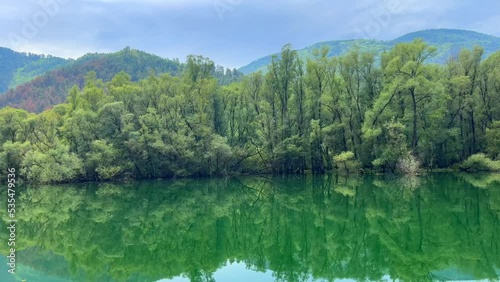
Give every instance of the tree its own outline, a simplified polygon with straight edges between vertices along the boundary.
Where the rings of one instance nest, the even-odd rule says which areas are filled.
[[[500,161],[500,121],[495,121],[492,125],[491,127],[486,130],[486,138],[487,146],[486,150],[489,154],[491,158],[495,159]]]
[[[70,152],[68,146],[61,143],[56,143],[53,147],[45,152],[36,149],[32,149],[26,153],[21,165],[21,173],[29,181],[40,183],[54,183],[74,181],[80,178],[83,170],[83,165],[81,160],[75,154]]]
[[[306,67],[306,83],[308,87],[308,103],[310,108],[308,116],[312,119],[310,127],[312,131],[311,146],[310,150],[311,160],[311,167],[314,172],[324,172],[324,166],[323,155],[325,154],[324,150],[322,133],[324,125],[324,120],[322,112],[322,99],[331,89],[331,82],[335,75],[335,68],[334,61],[328,58],[329,48],[324,48],[320,50],[314,50],[313,53],[314,59],[308,59]]]
[[[0,142],[3,143],[9,141],[13,143],[17,141],[25,142],[27,136],[25,130],[25,120],[28,116],[28,112],[24,110],[11,108],[12,107],[7,107],[0,109]]]
[[[479,83],[481,58],[484,52],[483,48],[477,47],[471,51],[466,49],[461,51],[457,58],[453,59],[448,63],[449,81],[449,91],[452,96],[448,104],[451,116],[448,124],[448,128],[456,124],[460,131],[460,137],[464,146],[462,149],[462,158],[465,158],[477,152],[478,148],[478,105],[479,97],[477,97],[477,87]]]
[[[281,53],[273,57],[267,73],[256,72],[242,78],[238,72],[217,66],[208,58],[190,55],[180,77],[142,69],[140,75],[123,71],[116,75],[88,72],[81,89],[77,84],[70,89],[66,102],[39,114],[30,114],[25,111],[8,107],[0,109],[0,159],[25,168],[31,182],[53,182],[128,178],[145,179],[229,175],[233,173],[321,173],[352,162],[362,167],[391,172],[398,169],[409,172],[420,162],[423,168],[448,167],[461,163],[474,153],[487,153],[492,158],[499,158],[497,122],[500,118],[500,51],[481,62],[483,49],[463,50],[445,66],[426,63],[436,51],[419,39],[409,43],[399,44],[381,55],[380,66],[375,55],[354,47],[342,56],[331,58],[329,49],[314,50],[305,62],[289,44],[283,47]],[[125,49],[120,60],[122,66],[134,63],[136,58],[146,59],[139,51]],[[57,167],[58,173],[51,174],[35,164]]]
[[[124,170],[129,169],[130,163],[120,158],[120,151],[115,148],[112,144],[109,144],[105,141],[101,140],[97,140],[93,142],[92,141],[91,150],[86,157],[88,170],[95,171],[96,179],[101,180],[109,180],[117,178]]]
[[[189,55],[187,58],[186,68],[185,75],[186,78],[194,83],[200,80],[209,78],[211,74],[215,69],[214,62],[207,58],[199,55]]]
[[[334,156],[334,161],[337,167],[343,174],[347,174],[351,173],[356,172],[358,171],[360,167],[360,163],[359,162],[355,160],[355,156],[353,152],[349,151],[345,152],[343,152],[338,155]]]
[[[428,46],[421,40],[416,40],[411,43],[404,43],[396,45],[394,49],[383,55],[382,63],[384,74],[388,79],[387,83],[389,88],[393,88],[397,86],[396,90],[400,99],[405,102],[405,107],[402,108],[404,117],[409,116],[406,112],[406,105],[409,105],[411,116],[411,147],[416,150],[419,140],[418,131],[418,112],[424,103],[424,99],[429,99],[433,93],[429,93],[434,86],[429,67],[424,64],[426,60],[434,56],[437,48]],[[408,96],[410,100],[409,104],[406,100]]]
[[[382,55],[382,68],[385,78],[384,87],[380,95],[374,102],[373,106],[366,114],[366,118],[363,127],[364,136],[366,140],[374,140],[382,131],[380,127],[394,116],[397,122],[401,122],[408,130],[409,147],[417,157],[424,159],[426,164],[431,164],[435,154],[435,135],[441,131],[443,126],[443,118],[446,112],[445,102],[447,98],[440,80],[440,69],[435,65],[426,65],[425,61],[434,55],[436,49],[427,45],[421,40],[416,40],[411,43],[404,43],[396,45],[392,50]]]
[[[338,59],[338,70],[339,76],[334,85],[340,95],[338,100],[341,114],[340,115],[343,121],[343,131],[347,140],[348,147],[354,154],[356,158],[366,161],[368,159],[367,152],[371,149],[367,146],[363,145],[362,138],[362,127],[365,117],[365,113],[370,107],[374,97],[378,95],[379,90],[378,82],[380,73],[376,71],[375,62],[375,55],[372,53],[365,53],[361,52],[356,48]]]
[[[298,56],[296,51],[292,50],[291,45],[287,44],[282,48],[280,56],[273,56],[267,77],[267,82],[272,100],[271,105],[273,109],[273,112],[276,111],[275,107],[277,106],[279,111],[277,117],[274,113],[273,118],[278,119],[280,122],[275,129],[278,129],[280,134],[279,141],[286,139],[291,135],[290,127],[289,106],[289,102],[293,92],[292,93],[293,81],[295,80],[297,73],[297,68]],[[276,99],[277,104],[276,106],[274,96]]]
[[[405,126],[402,124],[393,120],[385,125],[382,146],[381,144],[380,149],[381,153],[377,153],[380,157],[374,160],[373,164],[376,168],[388,171],[395,171],[397,162],[404,157],[408,155],[409,152],[407,146],[405,131]]]

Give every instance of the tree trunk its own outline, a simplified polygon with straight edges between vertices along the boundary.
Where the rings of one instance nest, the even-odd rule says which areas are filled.
[[[417,117],[418,119],[417,112],[417,104],[414,89],[411,89],[410,92],[412,98],[413,110],[413,124],[412,143],[412,148],[415,150],[418,144],[417,127]]]

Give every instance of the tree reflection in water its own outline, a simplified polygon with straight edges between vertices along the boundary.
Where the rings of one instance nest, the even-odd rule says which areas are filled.
[[[500,182],[498,176],[485,175],[481,177],[445,174],[415,179],[347,178],[332,176],[273,177],[269,178],[246,177],[224,180],[182,180],[174,182],[145,182],[129,184],[73,185],[32,187],[19,192],[18,208],[18,260],[22,274],[26,277],[28,272],[78,281],[151,281],[183,275],[193,281],[214,281],[214,273],[230,262],[240,262],[255,271],[272,271],[276,281],[307,281],[311,279],[331,280],[342,278],[361,280],[379,280],[385,277],[407,281],[460,279],[459,275],[473,279],[496,279],[500,268],[499,246]],[[2,255],[7,253],[6,245],[2,243]],[[7,236],[2,231],[0,240],[5,241]],[[6,229],[6,221],[1,221],[1,229]]]

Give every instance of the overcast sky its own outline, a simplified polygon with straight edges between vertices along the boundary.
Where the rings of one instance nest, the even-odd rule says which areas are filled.
[[[288,0],[141,0],[0,0],[0,45],[19,51],[50,54],[67,58],[76,58],[88,52],[108,52],[120,50],[127,46],[153,53],[168,58],[178,58],[183,62],[187,54],[199,54],[209,57],[218,64],[231,67],[239,67],[268,54],[278,52],[284,44],[289,43],[299,49],[320,41],[361,38],[392,39],[409,32],[432,28],[453,28],[474,30],[500,37],[500,0],[462,0],[458,1],[444,0]]]

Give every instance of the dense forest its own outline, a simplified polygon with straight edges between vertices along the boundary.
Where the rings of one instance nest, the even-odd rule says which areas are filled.
[[[444,64],[448,61],[450,57],[454,56],[462,49],[472,49],[476,46],[482,46],[484,50],[484,55],[488,56],[500,50],[500,38],[493,36],[472,31],[451,29],[428,29],[409,33],[395,39],[386,41],[382,40],[368,39],[335,40],[333,41],[319,42],[302,49],[297,50],[299,57],[304,60],[310,59],[314,58],[314,53],[316,49],[329,48],[329,52],[328,57],[339,56],[343,56],[355,47],[364,52],[374,52],[377,56],[383,52],[391,49],[396,45],[400,43],[410,42],[416,39],[422,39],[428,44],[433,46],[437,49],[431,58],[426,59],[428,63],[435,63]],[[272,60],[272,54],[256,60],[238,69],[245,74],[249,74],[260,70],[266,72],[267,68]]]
[[[72,86],[77,85],[83,88],[84,82],[85,74],[91,71],[95,72],[97,78],[106,81],[110,81],[118,72],[123,71],[130,75],[132,81],[137,81],[145,78],[152,74],[159,74],[168,73],[174,76],[178,76],[183,72],[184,64],[180,63],[178,59],[165,59],[155,55],[127,47],[124,49],[114,53],[90,53],[62,67],[50,71],[36,77],[28,75],[20,76],[21,78],[29,81],[9,90],[4,94],[0,96],[0,107],[10,106],[16,108],[21,108],[31,112],[39,113],[65,101]],[[227,84],[238,80],[243,75],[235,70],[227,72],[222,66],[216,66],[212,73],[218,80],[222,84]],[[26,72],[30,67],[26,66],[21,69]],[[225,75],[226,72],[232,75]]]
[[[33,79],[37,76],[70,63],[70,60],[65,60],[65,59],[52,56],[34,54],[30,53],[22,53],[16,52],[7,48],[0,47],[0,95],[9,89],[12,89],[28,81]]]
[[[22,108],[30,112],[40,112],[60,103],[64,102],[69,90],[74,84],[83,87],[84,83],[84,75],[88,72],[95,71],[97,78],[107,81],[111,80],[118,72],[125,71],[130,75],[133,81],[136,81],[147,77],[151,72],[156,73],[169,73],[173,75],[179,74],[182,69],[182,64],[177,60],[169,60],[143,52],[127,48],[119,52],[108,54],[103,54],[95,53],[86,55],[66,66],[51,71],[37,77],[32,80],[13,89],[0,96],[0,107],[9,106],[17,108]]]
[[[181,74],[150,75],[144,79],[134,82],[130,74],[122,72],[107,82],[97,78],[95,72],[88,73],[82,86],[73,86],[65,102],[39,114],[33,114],[23,110],[6,107],[0,110],[0,154],[2,170],[7,166],[19,168],[21,177],[29,181],[43,183],[134,178],[138,179],[226,175],[236,173],[321,173],[334,169],[346,174],[367,171],[414,173],[420,167],[432,169],[456,167],[466,170],[500,170],[500,51],[483,59],[483,48],[464,49],[444,65],[427,63],[436,53],[436,49],[420,40],[397,45],[377,58],[375,54],[354,48],[343,56],[330,58],[328,48],[316,50],[312,59],[301,60],[289,44],[284,46],[280,55],[274,56],[266,74],[256,72],[226,86],[218,82],[213,61],[200,56],[189,56]],[[231,71],[224,71],[224,75],[232,77]]]

